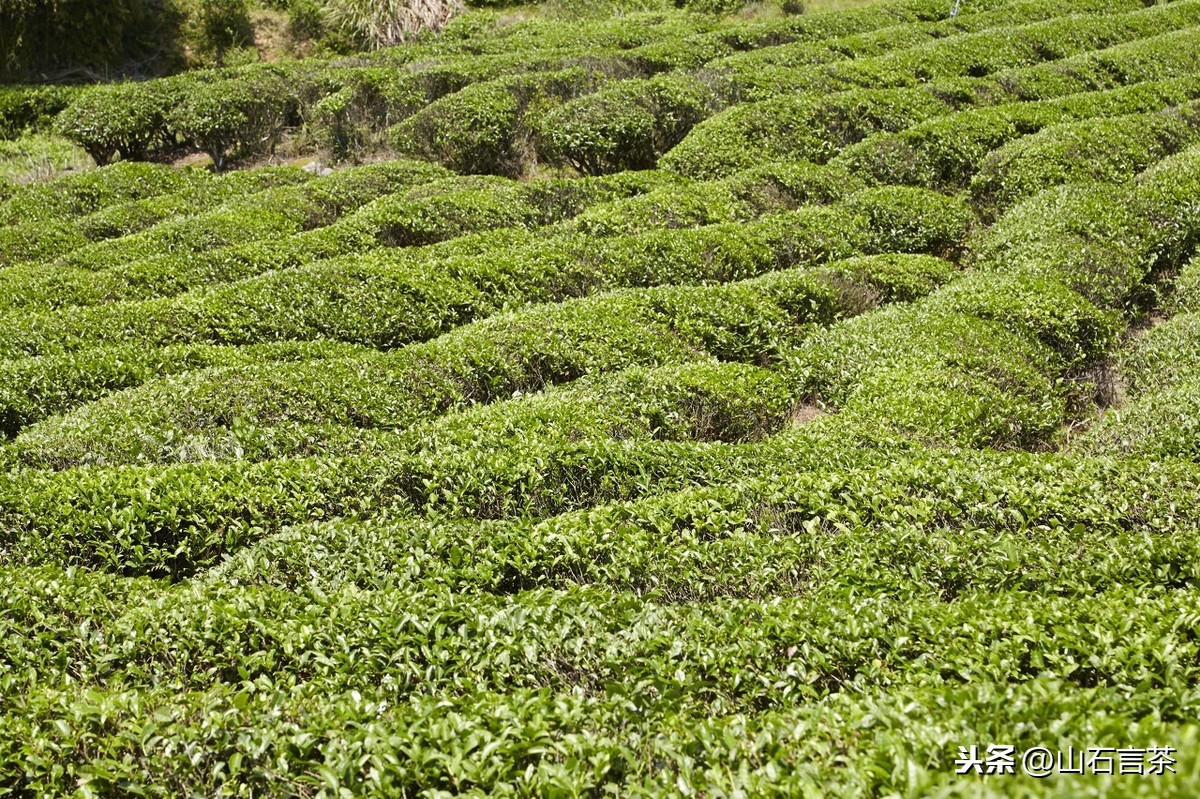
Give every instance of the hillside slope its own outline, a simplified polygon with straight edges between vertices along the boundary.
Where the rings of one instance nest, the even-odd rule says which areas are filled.
[[[682,9],[577,21],[471,13],[418,43],[358,58],[263,65],[66,92],[27,123],[75,137],[100,165],[48,182],[0,187],[0,796],[163,796],[1200,796],[1200,323],[1200,0],[978,0],[948,20],[945,0],[893,0],[831,12],[748,19]],[[228,167],[255,162],[283,139],[318,139],[338,168],[321,173],[280,165],[212,172],[155,161],[189,147]],[[1040,747],[1085,760],[1081,773],[1037,774],[1022,754]],[[1013,773],[970,771],[971,748],[996,769],[994,745],[1015,747]],[[1143,772],[1110,773],[1092,746]]]

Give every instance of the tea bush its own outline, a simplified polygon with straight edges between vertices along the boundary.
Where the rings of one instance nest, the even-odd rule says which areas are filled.
[[[516,250],[507,245],[483,258],[476,254],[450,259],[433,269],[420,259],[406,264],[403,250],[392,264],[385,253],[379,260],[353,259],[282,271],[206,293],[89,308],[68,313],[8,313],[8,322],[0,334],[0,356],[13,357],[59,353],[132,338],[161,345],[186,342],[245,343],[323,336],[386,348],[432,336],[510,303],[550,302],[611,287],[738,279],[797,264],[820,263],[874,250],[884,231],[871,232],[871,217],[904,233],[902,243],[918,252],[925,244],[942,250],[951,238],[964,239],[968,220],[953,201],[927,191],[921,203],[896,205],[887,192],[857,198],[851,210],[837,206],[806,208],[767,217],[743,230],[737,225],[716,225],[687,230],[665,230],[601,240],[579,235],[553,238]],[[496,218],[534,217],[534,209],[499,202],[482,207]],[[928,215],[931,224],[926,228],[918,215]],[[367,208],[378,220],[383,210]],[[346,314],[345,304],[358,312]]]
[[[56,130],[76,142],[101,166],[119,154],[123,160],[141,160],[152,150],[172,143],[166,124],[168,112],[180,101],[179,85],[162,81],[137,82],[91,88],[79,95],[55,120]]]
[[[711,101],[702,82],[687,77],[659,76],[646,80],[619,81],[550,111],[538,123],[539,153],[551,163],[569,164],[584,174],[597,175],[632,169],[646,169],[654,167],[659,157],[680,141],[693,125],[705,117]]]
[[[186,142],[209,155],[215,168],[219,171],[225,167],[227,156],[242,156],[272,151],[294,109],[297,99],[287,75],[281,72],[258,68],[233,77],[221,78],[207,74],[195,80],[175,79],[176,87],[182,99],[167,114],[164,124]]]
[[[540,73],[473,84],[433,102],[391,130],[393,145],[402,151],[421,155],[460,172],[521,176],[530,166],[533,135],[524,119],[526,115],[539,116],[549,106],[587,91],[595,78],[581,67],[558,72]]]
[[[189,173],[158,165],[131,163],[119,163],[98,170],[69,175],[44,184],[31,184],[19,187],[0,204],[0,219],[7,225],[41,221],[67,221],[100,210],[107,205],[141,199],[181,190],[192,181]]]
[[[0,88],[0,139],[11,139],[19,137],[22,133],[31,130],[49,129],[55,116],[68,106],[76,92],[75,87],[63,86],[15,86]]]
[[[182,457],[220,457],[227,424],[236,417],[254,418],[257,430],[238,435],[240,458],[259,458],[301,454],[319,441],[316,424],[398,429],[453,408],[492,401],[631,364],[653,365],[698,359],[710,354],[722,359],[761,364],[777,362],[814,327],[866,311],[877,303],[881,294],[927,292],[946,279],[947,263],[923,256],[876,256],[835,263],[822,270],[788,270],[738,283],[692,288],[668,287],[613,292],[492,317],[458,328],[424,345],[407,346],[383,358],[366,358],[354,351],[349,359],[332,361],[326,357],[307,365],[215,369],[147,385],[140,392],[121,394],[23,434],[12,450],[39,464],[134,462]],[[220,348],[193,347],[165,349],[187,353],[222,352]],[[245,358],[237,354],[227,364],[198,362],[194,368],[231,365]],[[297,440],[283,428],[303,429],[304,437]],[[34,359],[35,363],[62,364],[64,359]],[[143,435],[150,429],[161,431],[152,442]],[[56,376],[38,371],[51,386]],[[80,390],[73,382],[59,390]],[[9,416],[20,413],[9,401]]]
[[[1134,115],[1049,126],[1035,134],[1023,137],[994,151],[983,162],[970,186],[976,205],[992,214],[1040,190],[1057,184],[1090,180],[1110,182],[1132,177],[1143,169],[1184,148],[1197,139],[1197,106],[1187,104],[1176,109],[1149,115]]]
[[[1200,0],[972,0],[951,18],[944,0],[891,0],[827,12],[622,1],[471,11],[401,47],[78,88],[0,90],[0,125],[66,130],[99,158],[174,158],[202,148],[224,169],[308,151],[363,165],[333,171],[258,166],[224,174],[125,161],[46,181],[33,159],[21,184],[0,180],[0,794],[29,795],[688,795],[735,796],[1198,795],[1196,723],[1200,372],[1195,290],[1200,230],[1200,148],[1192,138],[1200,72]],[[959,746],[1077,747],[1174,747],[1177,771],[1114,783],[954,774]],[[390,145],[421,160],[391,161]]]
[[[1173,310],[1179,312],[1191,312],[1200,311],[1200,259],[1194,256],[1182,267],[1173,287],[1173,293],[1168,297],[1169,307]]]

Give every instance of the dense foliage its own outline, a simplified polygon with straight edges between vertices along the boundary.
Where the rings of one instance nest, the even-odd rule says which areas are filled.
[[[86,88],[22,87],[0,90],[0,136],[53,128],[88,150],[97,168],[0,190],[0,796],[163,796],[1197,796],[1200,782],[1200,0],[976,0],[950,19],[944,0],[890,0],[830,13],[737,14],[737,2],[618,2],[619,14],[557,8],[465,12],[439,33],[360,56],[238,66]],[[1033,748],[1173,746],[1177,765],[1165,775],[955,775],[960,746]],[[337,170],[246,165],[291,140],[322,146]],[[154,162],[187,148],[207,154],[213,170]]]

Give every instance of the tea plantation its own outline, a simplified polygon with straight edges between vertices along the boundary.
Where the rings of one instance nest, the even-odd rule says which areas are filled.
[[[0,796],[209,796],[1197,797],[1200,785],[1200,0],[889,0],[828,11],[747,14],[723,0],[692,0],[587,16],[477,8],[409,44],[349,56],[256,63],[135,82],[0,88],[0,134],[74,142],[98,165],[42,181],[0,181]],[[1144,750],[1144,769],[1034,775],[1021,754]],[[274,147],[308,141],[334,169],[307,170],[270,160]],[[209,169],[171,164],[178,152],[203,153]],[[1013,746],[1011,771],[988,752]],[[959,771],[974,746],[985,768]]]

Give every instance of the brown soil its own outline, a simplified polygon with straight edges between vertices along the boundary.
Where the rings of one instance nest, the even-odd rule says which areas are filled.
[[[293,53],[292,41],[288,31],[288,19],[285,13],[271,9],[261,9],[251,12],[250,19],[254,34],[254,45],[263,61],[276,61],[291,57]]]
[[[803,403],[799,403],[793,411],[789,419],[790,424],[797,426],[809,423],[822,416],[826,415],[826,412],[814,405]]]

